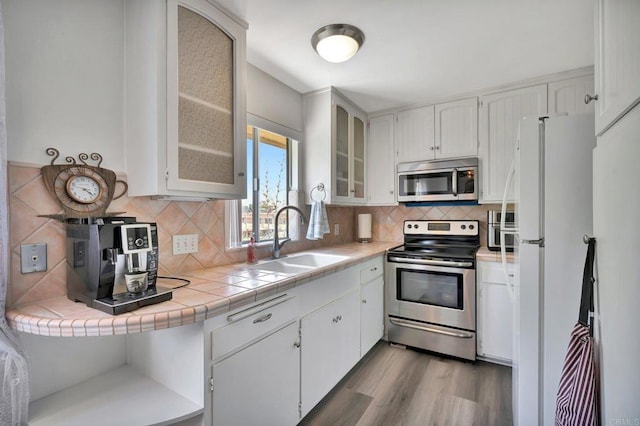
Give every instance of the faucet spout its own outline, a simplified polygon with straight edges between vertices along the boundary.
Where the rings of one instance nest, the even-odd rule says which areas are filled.
[[[284,211],[290,209],[297,211],[301,217],[301,222],[304,224],[307,219],[305,215],[298,207],[291,205],[287,205],[277,210],[274,221],[274,233],[272,253],[272,258],[276,259],[280,258],[280,251],[282,247],[286,242],[291,240],[288,238],[279,241],[278,230],[278,223],[280,214]]]

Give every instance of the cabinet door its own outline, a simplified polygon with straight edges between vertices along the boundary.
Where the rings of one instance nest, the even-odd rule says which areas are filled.
[[[513,357],[513,332],[514,328],[513,303],[501,264],[494,262],[478,262],[478,338],[477,349],[478,355],[504,362],[511,362]],[[514,264],[508,264],[507,273],[514,275]]]
[[[360,345],[360,356],[362,357],[383,337],[383,300],[384,284],[383,277],[381,276],[374,280],[362,285],[361,290],[361,296],[360,319],[361,324]]]
[[[394,142],[394,118],[393,114],[377,117],[370,119],[369,124],[368,150],[367,163],[367,171],[368,205],[390,205],[395,204],[395,164],[393,160],[395,151]]]
[[[214,425],[295,425],[299,420],[298,410],[300,377],[298,339],[298,321],[287,326],[228,358],[212,366],[213,389],[212,417]]]
[[[246,191],[245,178],[246,160],[245,156],[246,104],[244,87],[245,75],[245,29],[204,0],[168,1],[167,75],[167,189],[172,190],[186,190],[212,193],[221,198],[225,196],[243,198]]]
[[[594,80],[592,75],[580,77],[553,82],[548,84],[548,113],[585,113],[594,111],[594,102],[585,103],[585,95],[594,95]]]
[[[342,105],[336,105],[335,120],[335,148],[334,153],[335,175],[335,195],[338,197],[349,197],[350,193],[350,188],[349,181],[350,177],[349,156],[349,133],[350,128],[349,123],[350,119],[348,111]]]
[[[520,119],[527,116],[534,116],[546,113],[547,105],[547,85],[539,85],[530,87],[487,95],[480,98],[480,137],[479,164],[482,184],[480,202],[485,203],[496,203],[502,201],[503,194],[508,171],[514,158],[515,143],[517,138]]]
[[[478,117],[478,103],[477,98],[470,98],[457,101],[440,104],[435,105],[435,158],[440,159],[473,156],[477,156],[478,150]]]
[[[360,353],[360,337],[359,290],[355,290],[302,318],[301,323],[301,392],[302,416],[306,415],[342,378],[359,359]]]
[[[396,163],[412,161],[428,160],[434,158],[434,106],[430,106],[399,112],[397,115],[396,138]]]
[[[352,120],[353,126],[353,155],[352,159],[353,177],[353,181],[351,185],[351,195],[355,202],[363,202],[365,199],[365,121],[361,118],[354,115]]]
[[[599,97],[596,103],[596,134],[600,135],[619,118],[640,101],[640,26],[638,22],[640,15],[640,2],[632,0],[597,0],[595,13],[596,21],[595,70],[595,90]]]

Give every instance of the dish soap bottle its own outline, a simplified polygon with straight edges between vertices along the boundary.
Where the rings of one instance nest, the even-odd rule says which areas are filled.
[[[257,249],[255,241],[255,234],[252,234],[250,241],[247,248],[247,263],[252,264],[256,263],[258,262],[257,253]]]

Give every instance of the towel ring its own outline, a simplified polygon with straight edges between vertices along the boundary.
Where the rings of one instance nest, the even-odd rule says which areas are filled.
[[[326,194],[325,187],[323,183],[321,183],[316,186],[312,188],[309,195],[312,201],[320,201],[313,198],[313,192],[314,190],[318,190],[318,192],[322,192],[322,197],[321,201],[324,201],[326,198]]]

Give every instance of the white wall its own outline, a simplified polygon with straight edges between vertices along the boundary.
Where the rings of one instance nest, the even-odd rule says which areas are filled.
[[[104,158],[103,167],[124,171],[123,141],[123,1],[85,0],[81,1],[19,0],[2,0],[5,26],[6,57],[8,157],[10,161],[46,163],[51,159],[44,154],[47,147],[56,147],[64,155],[76,156],[81,152],[100,152]]]

